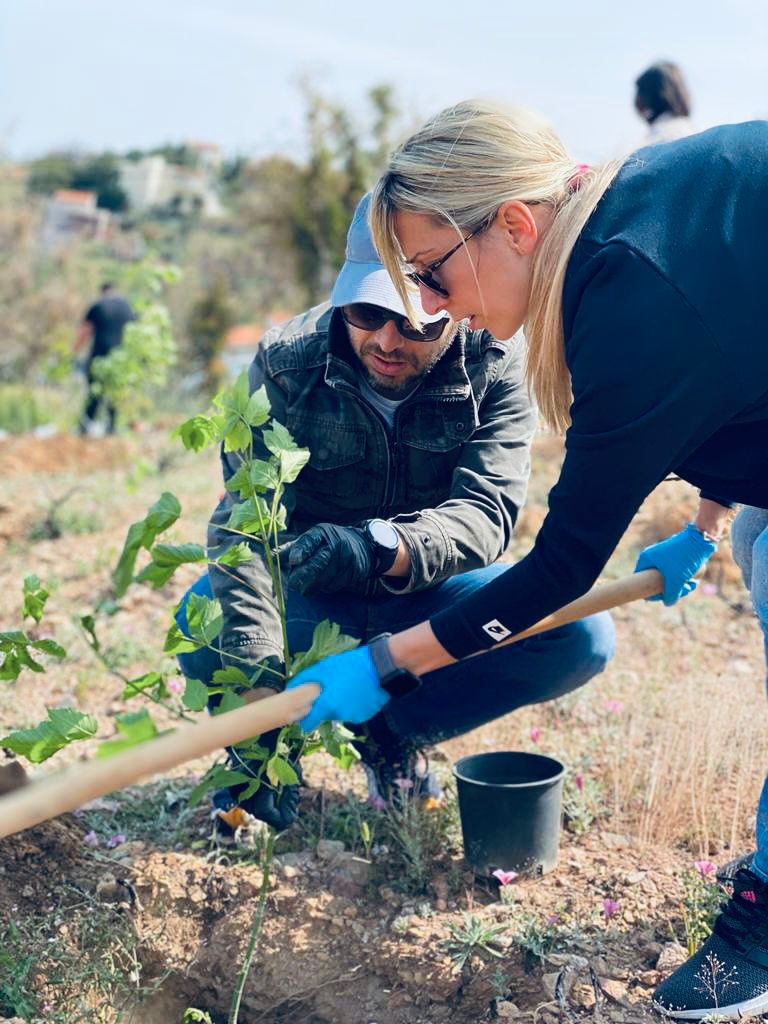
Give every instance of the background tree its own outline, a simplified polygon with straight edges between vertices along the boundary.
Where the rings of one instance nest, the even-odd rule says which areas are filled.
[[[192,305],[187,324],[187,333],[191,355],[202,367],[206,376],[206,387],[212,394],[222,383],[223,368],[219,357],[223,347],[226,331],[235,321],[226,281],[222,275],[217,275]]]

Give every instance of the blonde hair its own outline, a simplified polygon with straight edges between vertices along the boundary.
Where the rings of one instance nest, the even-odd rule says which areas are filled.
[[[559,431],[567,428],[572,395],[570,378],[565,361],[562,316],[562,292],[568,262],[578,236],[621,165],[619,160],[594,169],[575,164],[552,128],[532,113],[483,101],[465,101],[436,115],[396,150],[374,190],[369,213],[374,242],[412,320],[417,321],[401,248],[395,233],[395,215],[399,210],[430,215],[441,225],[448,223],[462,236],[491,222],[502,203],[510,199],[551,205],[555,215],[540,239],[534,254],[530,294],[525,329],[528,344],[527,373],[529,386],[548,424]]]

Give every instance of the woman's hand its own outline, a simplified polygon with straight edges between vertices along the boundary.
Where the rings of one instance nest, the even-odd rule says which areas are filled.
[[[310,713],[298,723],[305,732],[310,732],[322,722],[330,720],[339,720],[356,724],[369,720],[391,699],[380,685],[379,678],[367,646],[362,646],[353,650],[325,658],[300,672],[288,682],[286,689],[290,690],[305,683],[314,682],[321,686],[321,692],[314,702]]]
[[[717,549],[717,544],[707,539],[697,527],[689,523],[682,531],[663,541],[644,549],[639,556],[634,572],[654,567],[663,575],[664,587],[662,594],[653,596],[649,600],[662,600],[667,607],[696,589],[696,581],[692,579]]]

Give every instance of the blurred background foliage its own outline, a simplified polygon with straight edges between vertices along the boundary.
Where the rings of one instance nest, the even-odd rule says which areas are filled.
[[[124,280],[130,265],[148,259],[176,265],[182,273],[165,294],[179,358],[170,389],[164,387],[157,412],[171,411],[194,392],[214,391],[227,371],[220,358],[228,329],[237,324],[267,325],[327,299],[334,278],[343,261],[346,231],[357,201],[375,179],[393,145],[406,130],[393,89],[384,83],[368,91],[366,111],[359,117],[329,99],[309,80],[300,83],[305,109],[305,135],[301,153],[294,156],[228,157],[206,172],[217,197],[215,214],[175,197],[163,205],[133,210],[119,170],[126,163],[160,155],[182,175],[199,168],[200,150],[191,144],[169,142],[147,152],[103,153],[69,152],[47,153],[25,164],[0,164],[0,430],[36,422],[44,416],[51,388],[73,390],[73,408],[79,405],[82,387],[73,371],[71,348],[77,326],[104,279]],[[111,213],[108,238],[75,237],[53,248],[43,242],[46,209],[61,188],[93,192],[98,208]]]

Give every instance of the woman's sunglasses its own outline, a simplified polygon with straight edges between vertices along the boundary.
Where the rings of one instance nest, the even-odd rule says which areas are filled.
[[[434,275],[436,271],[446,263],[458,250],[464,244],[481,231],[482,227],[474,230],[463,238],[441,258],[431,264],[423,271],[412,271],[407,274],[408,279],[417,284],[422,284],[435,293],[445,298],[449,298],[449,293]]]
[[[377,331],[389,321],[394,321],[396,327],[401,336],[411,341],[424,342],[432,342],[438,340],[443,333],[450,317],[445,317],[437,321],[425,323],[422,330],[418,330],[405,316],[375,305],[366,303],[355,303],[340,307],[342,317],[347,324],[365,331]]]

